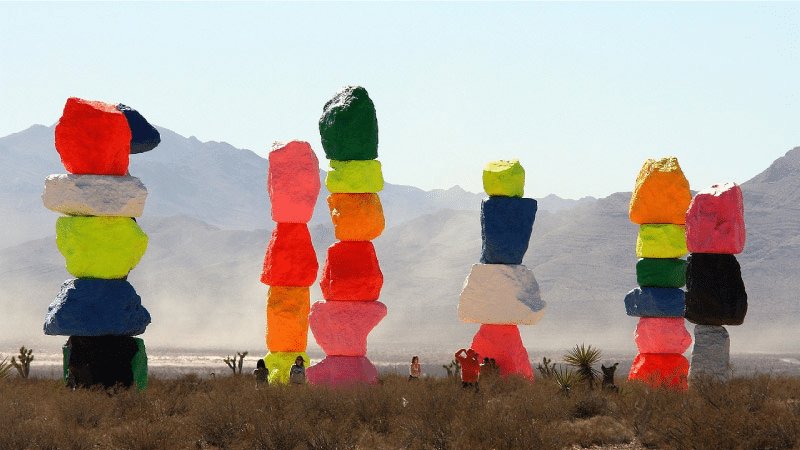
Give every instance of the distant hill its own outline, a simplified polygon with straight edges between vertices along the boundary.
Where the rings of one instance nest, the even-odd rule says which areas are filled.
[[[130,157],[130,174],[140,178],[149,190],[144,215],[151,217],[166,217],[180,215],[197,219],[223,229],[240,230],[271,229],[270,205],[266,185],[269,161],[248,150],[238,149],[224,142],[201,142],[193,137],[186,138],[159,126],[162,142],[155,150]],[[0,249],[54,233],[53,225],[58,215],[44,208],[40,198],[47,175],[65,172],[54,146],[54,126],[35,125],[26,130],[0,139],[0,188],[0,217],[16,225],[6,229],[0,236]],[[424,191],[416,187],[387,184],[380,194],[388,226],[392,226],[443,208],[477,210],[484,195],[467,192],[457,186],[446,190]],[[322,188],[311,224],[328,223],[330,219],[326,198],[329,194],[324,185],[325,172],[320,170]],[[542,200],[541,210],[558,211],[587,200],[565,200],[552,195]],[[323,162],[322,149],[314,149]]]

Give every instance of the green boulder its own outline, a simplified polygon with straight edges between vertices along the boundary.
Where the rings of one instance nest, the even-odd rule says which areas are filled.
[[[366,90],[359,86],[348,86],[336,93],[333,98],[325,104],[322,115],[319,120],[319,127],[321,142],[327,158],[333,160],[371,160],[377,158],[378,138],[378,126],[375,107]]]
[[[143,340],[140,338],[134,338],[138,347],[138,351],[132,359],[131,363],[133,374],[133,380],[136,391],[141,391],[147,388],[148,382],[148,371],[146,349]]]
[[[674,258],[642,258],[636,263],[637,282],[640,287],[649,287],[680,288],[686,284],[686,270],[687,264],[686,260]]]
[[[524,192],[525,176],[525,171],[517,159],[513,159],[508,161],[503,160],[493,161],[486,164],[483,169],[483,183],[485,192],[490,196],[517,197],[522,197]]]
[[[66,267],[69,273],[78,278],[122,279],[138,264],[146,249],[148,238],[133,219],[125,217],[103,217],[75,216],[73,217],[59,217],[56,226],[56,243],[61,253],[66,259]]]
[[[384,183],[380,162],[376,160],[356,160],[348,161],[330,160],[330,167],[325,180],[325,184],[330,193],[377,193],[383,189]]]

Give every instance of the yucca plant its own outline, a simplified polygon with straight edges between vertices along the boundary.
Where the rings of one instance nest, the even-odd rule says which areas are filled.
[[[579,380],[579,378],[576,373],[568,369],[561,368],[556,370],[553,366],[551,373],[552,378],[561,391],[565,396],[569,396],[572,388]]]
[[[11,372],[10,372],[13,367],[8,361],[8,357],[7,357],[2,361],[0,361],[0,380],[1,380],[9,376]]]
[[[592,366],[599,361],[601,356],[601,351],[592,347],[581,344],[580,346],[576,345],[576,347],[562,357],[566,363],[576,368],[576,374],[581,381],[588,383],[590,389],[594,389],[594,385],[600,378],[602,374]]]

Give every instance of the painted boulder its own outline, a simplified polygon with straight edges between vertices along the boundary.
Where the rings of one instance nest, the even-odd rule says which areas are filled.
[[[44,334],[49,335],[76,336],[102,336],[106,335],[131,336],[142,334],[151,321],[151,317],[146,308],[142,306],[140,297],[127,280],[83,278],[64,281],[59,293],[49,307],[44,324]]]
[[[685,300],[685,294],[683,290],[676,288],[661,288],[648,287],[644,288],[636,288],[628,292],[624,300],[627,315],[635,317],[651,317],[680,318],[684,316]]]
[[[680,391],[686,391],[688,388],[688,380],[689,362],[683,355],[679,354],[640,353],[634,358],[628,379],[642,382],[654,388],[661,388],[674,389]]]
[[[350,161],[330,160],[330,168],[325,179],[326,188],[332,193],[376,193],[383,190],[384,182],[380,162],[376,160],[356,160]]]
[[[501,376],[517,375],[533,380],[534,376],[527,352],[522,342],[518,327],[513,325],[501,325],[483,324],[474,337],[471,346],[479,355],[479,359],[488,358],[494,358],[499,368]]]
[[[158,146],[161,140],[160,134],[138,111],[131,107],[120,103],[116,105],[117,110],[123,113],[127,121],[131,131],[130,154],[137,154],[146,152],[151,150]]]
[[[526,198],[502,197],[491,197],[482,201],[481,210],[482,249],[480,262],[484,264],[521,264],[528,247],[537,209],[537,200]]]
[[[685,177],[675,157],[669,157],[658,160],[652,159],[646,160],[637,177],[629,206],[629,216],[631,221],[638,224],[684,224],[686,212],[692,199],[688,181]]]
[[[515,197],[522,197],[524,193],[525,175],[524,169],[516,158],[511,160],[503,160],[493,161],[486,164],[483,169],[483,184],[485,192],[490,196]]]
[[[341,241],[335,243],[328,248],[326,260],[322,270],[320,285],[324,299],[330,301],[370,301],[378,299],[383,282],[383,276],[378,263],[373,244],[367,241]]]
[[[148,190],[138,178],[128,175],[124,176],[56,174],[48,176],[45,180],[45,186],[42,197],[45,207],[56,212],[72,216],[99,216],[138,217],[142,215]]]
[[[699,191],[694,197],[686,214],[686,240],[689,251],[693,253],[712,253],[737,254],[742,252],[745,244],[746,234],[744,219],[743,200],[741,189],[737,184],[729,182]]]
[[[639,353],[671,353],[682,354],[688,349],[692,342],[691,336],[686,328],[683,318],[650,318],[644,317],[639,320],[634,337]]]
[[[304,352],[307,346],[308,316],[310,309],[310,293],[308,287],[270,286],[268,293],[266,311],[267,319],[266,344],[270,352]]]
[[[349,194],[336,193],[328,196],[328,202],[336,239],[343,241],[370,241],[375,239],[383,232],[385,225],[385,220],[379,196],[373,193]]]
[[[56,225],[56,241],[58,248],[66,260],[66,267],[69,273],[78,278],[93,278],[116,279],[124,278],[138,263],[145,252],[148,240],[147,236],[131,218],[121,217],[91,217],[75,216],[75,217],[58,217]]]
[[[520,324],[531,325],[539,322],[546,312],[546,304],[541,298],[539,287],[532,271],[523,265],[479,264],[474,264],[465,282],[459,299],[458,316],[462,322],[474,323],[513,325]]]
[[[322,361],[308,368],[306,372],[309,383],[316,385],[326,385],[334,387],[358,384],[378,384],[378,374],[374,365],[364,356],[326,356]]]
[[[733,254],[694,253],[689,256],[687,267],[686,303],[685,316],[690,322],[700,325],[742,325],[747,312],[747,295],[741,273],[740,265]]]
[[[685,230],[684,225],[666,224],[644,224],[640,226],[636,244],[636,255],[640,258],[680,258],[688,253],[686,245]]]
[[[319,120],[319,130],[323,148],[328,159],[337,160],[371,160],[378,157],[378,125],[375,107],[366,90],[359,86],[348,86],[337,92],[332,99],[325,104],[322,115]]]
[[[67,171],[74,174],[125,175],[128,171],[131,137],[131,133],[126,116],[113,105],[96,101],[89,101],[71,97],[67,101],[62,115],[55,129],[55,146]]]
[[[308,228],[305,223],[278,223],[274,229],[266,251],[261,277],[262,283],[272,286],[311,286],[316,279],[319,267]]]
[[[133,361],[140,349],[136,339],[128,336],[70,336],[67,342],[65,350],[67,371],[66,383],[68,387],[76,387],[85,388],[96,387],[111,388],[118,384],[127,387],[133,386],[135,380]]]
[[[377,301],[367,302],[353,302],[336,301],[332,302],[317,302],[312,306],[308,321],[315,339],[326,355],[343,356],[365,356],[367,351],[367,334],[387,315],[387,307],[382,303]]]
[[[638,260],[636,266],[637,282],[640,287],[652,287],[675,288],[683,287],[686,283],[686,268],[687,264],[686,260],[674,258],[643,258]]]
[[[727,331],[723,326],[705,325],[696,325],[694,330],[695,338],[689,374],[690,379],[696,377],[709,377],[721,380],[725,380],[729,379],[731,375],[730,358],[730,339]]]
[[[309,362],[309,358],[305,352],[295,351],[297,352],[270,352],[263,358],[268,374],[268,382],[270,385],[279,384],[289,384],[289,372],[297,357],[302,356],[305,362],[305,367],[308,367]],[[308,368],[305,370],[308,376]]]
[[[293,141],[283,145],[277,146],[269,152],[268,187],[268,192],[271,204],[271,216],[274,221],[280,223],[306,223],[311,220],[321,187],[318,159],[307,142]]]

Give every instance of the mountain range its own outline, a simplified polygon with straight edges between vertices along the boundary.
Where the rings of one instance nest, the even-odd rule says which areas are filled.
[[[153,151],[131,157],[130,172],[147,186],[149,194],[140,226],[149,236],[148,250],[129,278],[154,319],[144,336],[148,345],[159,347],[264,349],[264,304],[268,287],[258,281],[271,227],[266,181],[268,161],[251,151],[216,142],[201,142],[161,128],[162,144]],[[549,311],[539,324],[520,328],[528,348],[569,348],[581,342],[615,350],[636,352],[632,337],[637,319],[626,316],[622,299],[636,284],[634,250],[638,226],[628,220],[629,191],[598,199],[569,200],[551,196],[541,199],[529,249],[523,263],[534,271]],[[380,194],[387,220],[387,229],[374,242],[385,280],[380,300],[388,306],[389,314],[370,336],[370,348],[457,348],[468,344],[478,325],[459,323],[456,314],[458,295],[472,264],[478,263],[481,245],[479,212],[482,195],[457,188],[429,191],[389,183]],[[5,225],[0,243],[0,313],[6,322],[0,344],[56,346],[64,339],[42,335],[43,316],[63,281],[70,278],[55,244],[54,225],[57,214],[44,209],[40,197],[46,175],[65,172],[53,144],[53,127],[37,126],[0,139],[0,174],[7,182],[0,186],[0,215]],[[787,333],[800,319],[800,301],[795,286],[800,250],[800,147],[791,150],[749,181],[742,182],[748,243],[739,258],[751,305],[744,325],[730,328],[733,351],[787,352],[800,351],[800,345]],[[327,247],[334,242],[324,185],[309,228],[321,267]],[[312,287],[312,302],[323,299],[317,284]]]

